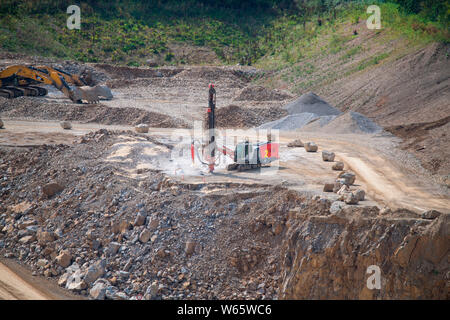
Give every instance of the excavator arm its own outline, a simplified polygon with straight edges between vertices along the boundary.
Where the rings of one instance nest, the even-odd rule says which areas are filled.
[[[44,70],[49,74],[53,72],[57,73],[60,77],[64,78],[64,79],[68,84],[72,84],[78,86],[86,86],[87,84],[82,78],[77,75],[71,74],[67,72],[57,68],[53,68],[48,66],[36,66],[35,69],[42,70]]]

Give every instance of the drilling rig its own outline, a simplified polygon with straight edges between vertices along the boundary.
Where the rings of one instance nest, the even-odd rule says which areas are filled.
[[[268,165],[274,161],[279,160],[279,143],[273,142],[270,133],[267,136],[267,141],[263,142],[251,143],[247,137],[231,149],[226,146],[226,137],[224,137],[222,145],[217,145],[215,125],[216,125],[215,113],[216,103],[216,92],[214,84],[210,82],[208,93],[207,122],[206,127],[208,131],[207,143],[201,145],[202,151],[202,160],[195,145],[195,140],[192,140],[191,147],[191,155],[193,163],[195,163],[195,153],[202,164],[207,165],[210,173],[214,172],[217,160],[222,155],[227,156],[234,161],[226,167],[228,171],[236,170],[241,171],[256,169]]]

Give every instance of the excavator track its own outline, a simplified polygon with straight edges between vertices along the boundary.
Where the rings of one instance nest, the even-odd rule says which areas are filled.
[[[4,86],[6,87],[2,87],[2,89],[5,89],[11,92],[14,95],[10,98],[14,98],[26,95],[26,90],[23,89],[19,87],[11,86]]]
[[[0,89],[0,96],[6,98],[14,98],[14,92],[10,90],[6,89]]]
[[[0,96],[7,98],[16,98],[22,96],[44,96],[48,93],[47,89],[36,86],[6,86],[0,88]]]
[[[261,164],[244,164],[232,163],[227,166],[227,171],[232,171],[236,170],[240,172],[252,170],[257,169],[261,167]]]
[[[38,93],[37,96],[43,96],[47,95],[48,91],[46,88],[38,87],[40,86],[28,86],[28,88],[32,88],[36,90],[37,90]]]

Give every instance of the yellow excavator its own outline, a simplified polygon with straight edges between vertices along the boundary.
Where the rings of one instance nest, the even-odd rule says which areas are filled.
[[[89,103],[95,103],[99,101],[99,96],[104,96],[107,100],[112,98],[111,91],[105,86],[98,86],[91,88],[87,87],[79,88],[86,85],[85,81],[77,75],[73,75],[65,71],[47,66],[35,66],[15,65],[8,67],[0,72],[0,96],[8,98],[15,98],[21,96],[45,96],[49,92],[44,88],[36,85],[43,84],[52,85],[65,94],[70,99],[74,102],[79,103],[86,101]],[[69,84],[76,86],[72,89]]]

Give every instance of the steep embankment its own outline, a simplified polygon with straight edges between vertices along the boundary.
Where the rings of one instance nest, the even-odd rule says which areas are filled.
[[[448,299],[448,263],[447,258],[449,247],[449,215],[442,215],[436,219],[433,212],[422,215],[422,219],[409,212],[381,213],[376,210],[364,210],[360,208],[350,207],[328,215],[321,213],[305,214],[303,209],[291,213],[297,218],[292,220],[291,225],[286,234],[286,240],[283,245],[283,281],[281,290],[283,298],[292,299],[443,299]],[[370,266],[380,267],[380,289],[370,289],[367,284],[372,272],[367,271]]]
[[[302,54],[296,63],[286,65],[273,76],[265,78],[262,82],[271,86],[290,90],[298,95],[312,91],[342,111],[352,110],[363,114],[404,140],[402,147],[416,155],[421,161],[424,168],[435,174],[439,182],[449,185],[450,164],[447,160],[450,155],[447,133],[450,127],[449,121],[450,109],[450,79],[449,58],[450,44],[433,42],[428,44],[418,42],[397,34],[388,29],[368,30],[364,20],[358,24],[344,23],[334,32],[320,35],[306,46],[298,48]],[[266,58],[261,65],[271,67],[277,58]]]

